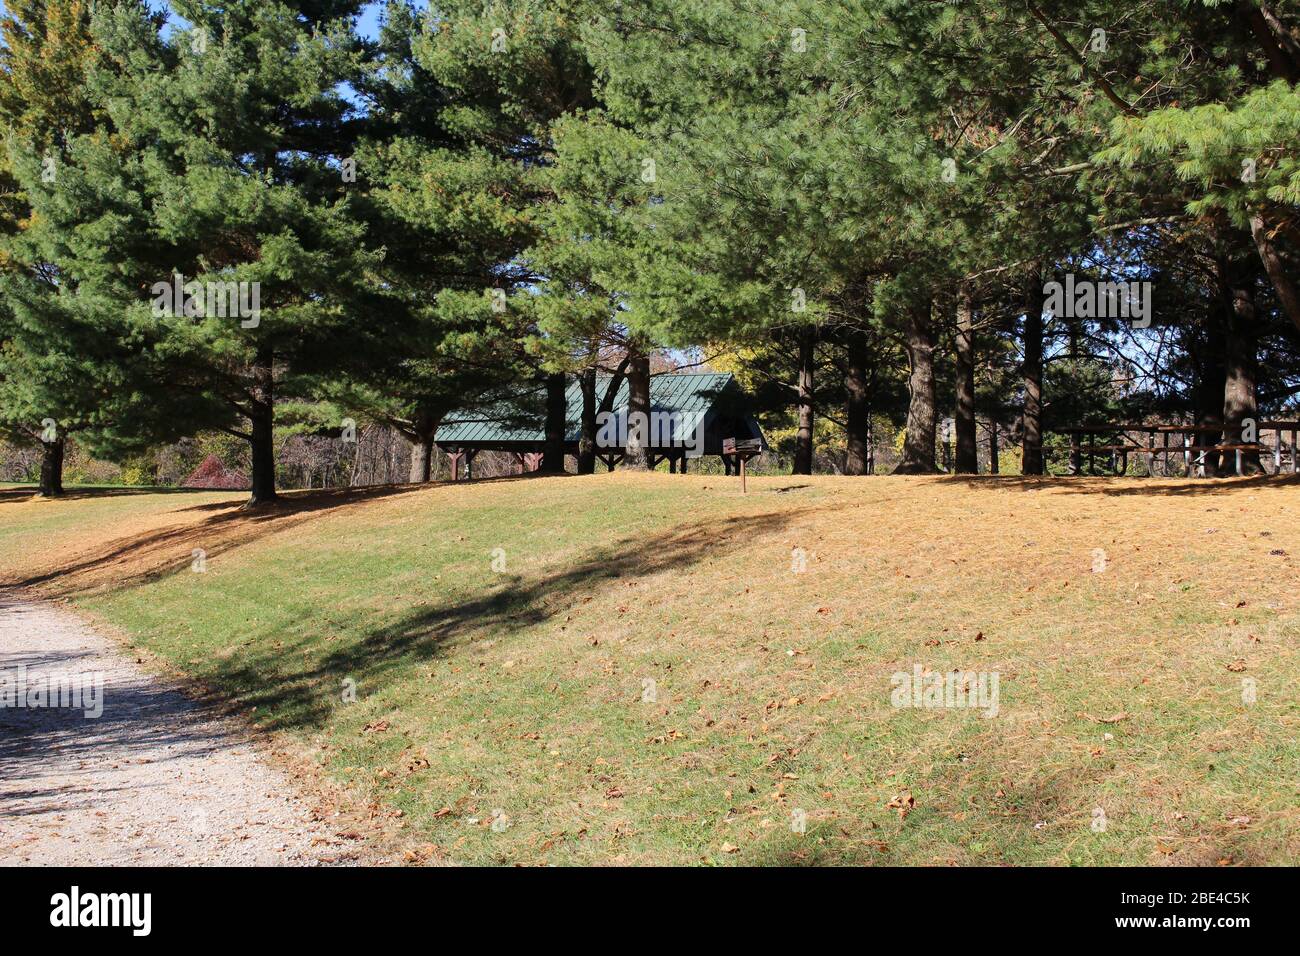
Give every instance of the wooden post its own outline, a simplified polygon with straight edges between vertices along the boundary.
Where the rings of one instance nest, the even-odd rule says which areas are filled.
[[[1193,473],[1190,446],[1191,444],[1188,433],[1184,433],[1184,437],[1183,441],[1184,447],[1184,457],[1186,477],[1190,478],[1194,477]]]
[[[725,438],[723,442],[723,451],[724,459],[729,455],[733,456],[738,467],[742,488],[742,494],[747,492],[746,479],[747,469],[746,465],[748,458],[760,453],[762,449],[761,439],[745,439]]]
[[[1291,459],[1292,473],[1296,474],[1300,468],[1300,455],[1297,454],[1297,440],[1300,435],[1300,430],[1293,429],[1291,433],[1292,440],[1291,449]]]
[[[1070,472],[1071,476],[1078,476],[1081,469],[1081,456],[1080,441],[1078,433],[1072,433],[1070,440]]]
[[[1274,474],[1280,474],[1281,470],[1281,456],[1283,437],[1283,433],[1280,427],[1275,430],[1275,439],[1274,460],[1275,470]]]
[[[451,479],[453,482],[459,480],[459,468],[461,460],[465,456],[462,451],[448,452],[448,457],[450,462],[451,472]]]
[[[867,421],[867,474],[874,474],[874,426],[870,414],[868,414]]]

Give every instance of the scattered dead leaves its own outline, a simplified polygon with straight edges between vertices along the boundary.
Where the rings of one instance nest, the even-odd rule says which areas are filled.
[[[897,810],[900,821],[905,820],[915,807],[916,802],[910,790],[905,789],[886,804],[886,808]]]

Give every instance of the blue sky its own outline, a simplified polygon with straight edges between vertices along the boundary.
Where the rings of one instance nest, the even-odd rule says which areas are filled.
[[[361,34],[369,39],[377,36],[380,13],[384,5],[379,2],[373,2],[366,5],[360,18],[358,26]],[[163,0],[148,0],[150,6],[154,9],[164,9],[169,5]],[[0,0],[0,15],[6,13],[4,0]],[[419,6],[426,6],[422,1]]]

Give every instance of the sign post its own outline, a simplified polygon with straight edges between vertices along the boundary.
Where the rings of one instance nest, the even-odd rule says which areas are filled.
[[[739,471],[743,493],[747,493],[746,480],[746,462],[762,452],[762,439],[739,439],[732,438],[723,439],[723,455],[735,455],[739,463]]]

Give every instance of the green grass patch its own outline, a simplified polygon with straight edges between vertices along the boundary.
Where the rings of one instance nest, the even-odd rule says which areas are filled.
[[[258,725],[314,751],[324,772],[401,811],[408,839],[458,863],[1017,864],[1284,863],[1297,853],[1296,609],[1279,549],[1300,555],[1300,530],[1276,520],[1300,503],[1298,487],[1224,486],[1215,497],[1109,495],[1133,483],[1062,483],[1037,492],[1015,481],[756,479],[748,497],[722,477],[620,475],[476,483],[345,502],[216,548],[202,574],[184,564],[83,590],[81,606],[250,711]],[[999,714],[891,706],[890,675],[919,663],[930,673],[969,670],[1000,675]],[[69,500],[56,520],[85,526],[134,519],[145,498]],[[174,542],[179,559],[212,534],[216,511]],[[1212,558],[1200,553],[1208,505],[1220,536]],[[32,542],[38,532],[17,522],[0,535]],[[1109,552],[1105,574],[1091,571],[1094,548]],[[153,497],[159,514],[177,514],[171,496]],[[1257,700],[1243,704],[1244,677],[1257,680]],[[793,571],[792,549],[804,549],[807,571]]]

